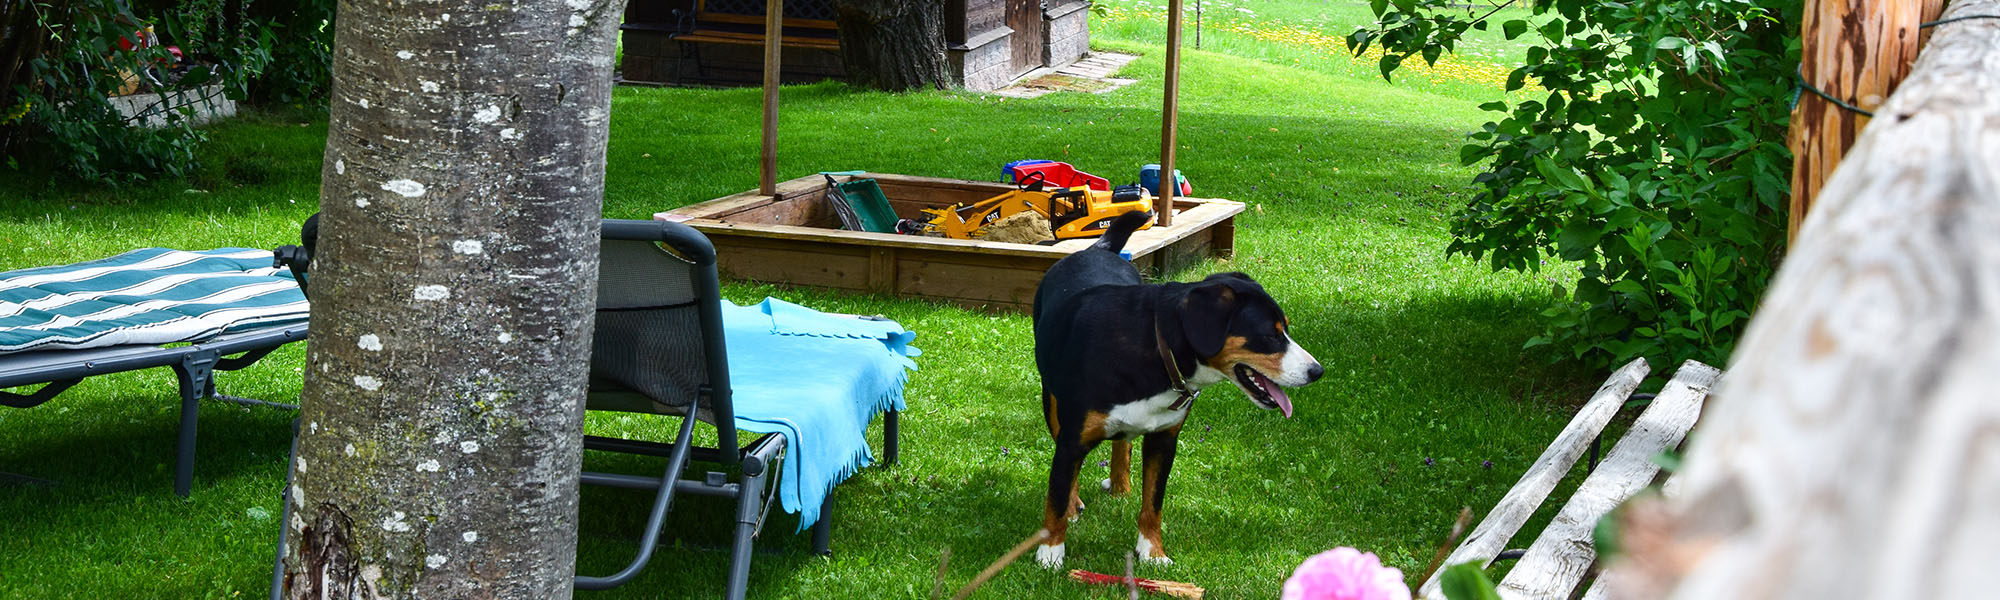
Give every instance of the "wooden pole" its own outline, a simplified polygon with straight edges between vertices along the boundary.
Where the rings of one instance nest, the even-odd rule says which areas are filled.
[[[1619,536],[1628,558],[1607,576],[1618,598],[1951,598],[1992,597],[1993,543],[2000,535],[2000,368],[2000,195],[2000,32],[2000,19],[1973,19],[1937,26],[1917,63],[1831,177],[1732,358],[1725,380],[1708,406],[1664,505],[1633,506]],[[1944,17],[2000,14],[2000,0],[1954,0]]]
[[[1163,227],[1172,225],[1173,218],[1173,199],[1178,190],[1178,183],[1174,177],[1178,104],[1178,87],[1183,6],[1183,0],[1171,0],[1170,6],[1164,87],[1161,158],[1158,189],[1159,193],[1156,199],[1157,224]]]
[[[772,196],[776,195],[776,154],[783,12],[783,0],[767,0],[765,25],[766,37],[764,46],[762,138],[759,189],[761,195]]]
[[[1805,81],[1832,96],[1871,113],[1882,104],[1908,72],[1920,48],[1919,24],[1928,18],[1934,19],[1942,8],[1942,0],[1807,0],[1803,14],[1800,73]],[[1788,223],[1788,242],[1796,242],[1799,227],[1815,202],[1822,186],[1869,119],[1807,91],[1802,93],[1792,115],[1789,145],[1795,155]]]
[[[979,573],[953,596],[952,600],[963,600],[971,595],[977,589],[990,579],[1033,547],[1049,537],[1048,530],[1042,529],[1025,539]]]

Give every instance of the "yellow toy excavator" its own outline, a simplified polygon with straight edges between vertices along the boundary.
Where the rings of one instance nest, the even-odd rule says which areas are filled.
[[[1034,173],[1022,181],[1020,188],[970,205],[924,210],[931,218],[924,226],[949,238],[968,239],[979,237],[981,229],[999,220],[1024,211],[1035,212],[1050,220],[1055,240],[1100,236],[1115,216],[1135,210],[1143,211],[1151,209],[1148,194],[1138,185],[1123,186],[1111,191],[1092,190],[1082,186],[1047,190],[1041,173]],[[1151,227],[1149,221],[1142,229]]]
[[[1076,206],[1068,212],[1051,217],[1054,236],[1059,240],[1101,236],[1116,216],[1129,212],[1151,210],[1151,197],[1139,185],[1129,185],[1116,188],[1110,191],[1090,190],[1083,188],[1068,188],[1072,191],[1084,190],[1081,206]],[[1149,229],[1154,223],[1149,219],[1138,229]]]

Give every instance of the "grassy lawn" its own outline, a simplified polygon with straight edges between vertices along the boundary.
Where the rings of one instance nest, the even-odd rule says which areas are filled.
[[[1185,55],[1179,163],[1200,196],[1244,200],[1235,261],[1206,263],[1176,277],[1239,269],[1261,280],[1287,309],[1299,340],[1326,364],[1326,378],[1293,394],[1299,412],[1292,420],[1251,408],[1235,389],[1207,393],[1188,423],[1165,509],[1166,542],[1176,565],[1141,568],[1141,576],[1194,582],[1220,598],[1269,597],[1303,557],[1342,544],[1376,552],[1414,578],[1462,505],[1488,509],[1559,430],[1598,375],[1547,364],[1545,353],[1522,350],[1551,282],[1444,257],[1445,214],[1464,197],[1471,170],[1455,164],[1462,133],[1483,122],[1475,104],[1502,96],[1496,85],[1449,76],[1388,86],[1366,58],[1356,66],[1306,41],[1227,30],[1211,19],[1200,50]],[[170,492],[175,415],[172,374],[163,369],[92,379],[40,408],[0,411],[0,470],[49,482],[0,481],[0,597],[228,598],[263,594],[276,532],[291,412],[216,404],[204,407],[195,494],[184,501]],[[924,355],[907,391],[902,464],[866,469],[837,489],[833,557],[812,556],[790,517],[772,518],[751,571],[751,594],[761,598],[921,597],[928,591],[941,549],[953,550],[948,579],[954,588],[1039,526],[1050,447],[1040,417],[1028,319],[898,299],[733,284],[725,293],[740,303],[775,295],[827,310],[883,314],[918,332]],[[1060,93],[1026,101],[959,92],[893,95],[824,84],[785,88],[779,177],[849,169],[994,180],[1001,162],[1052,157],[1125,183],[1158,152],[1162,26],[1128,14],[1094,24],[1097,47],[1145,55],[1122,74],[1142,82],[1109,95]],[[6,173],[0,182],[0,270],[87,260],[139,247],[270,247],[288,242],[315,205],[326,121],[292,114],[258,113],[214,129],[201,172],[191,178],[114,190],[84,190],[40,176]],[[605,215],[630,218],[755,187],[758,91],[627,88],[615,93]],[[676,503],[676,541],[633,585],[579,597],[706,598],[722,586],[724,506],[689,497]],[[581,569],[601,575],[629,558],[643,498],[609,489],[584,491]],[[1133,542],[1137,500],[1086,493],[1089,509],[1071,532],[1068,567],[1115,573]],[[1341,37],[1366,4],[1287,2],[1243,2],[1246,28],[1307,25]],[[220,381],[226,393],[276,400],[298,397],[304,349],[296,345]],[[980,597],[1110,597],[1023,562],[991,581]],[[592,415],[592,431],[670,437],[670,424],[630,416]],[[590,468],[652,471],[646,463],[590,457]],[[1086,482],[1103,477],[1102,451],[1085,466]]]

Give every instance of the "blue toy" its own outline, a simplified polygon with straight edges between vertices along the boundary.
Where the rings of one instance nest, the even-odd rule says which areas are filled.
[[[1156,164],[1145,164],[1140,171],[1140,184],[1150,193],[1156,196],[1160,195],[1159,186],[1159,176],[1160,166]],[[1178,185],[1176,196],[1185,197],[1192,194],[1191,186],[1179,169],[1174,169],[1174,179]]]

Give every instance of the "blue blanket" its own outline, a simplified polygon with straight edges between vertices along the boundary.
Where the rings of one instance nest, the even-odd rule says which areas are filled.
[[[902,389],[919,351],[908,345],[915,335],[894,322],[824,314],[780,300],[768,298],[760,304],[740,307],[724,302],[723,313],[736,426],[744,431],[784,434],[789,442],[778,487],[782,508],[800,515],[800,531],[817,521],[821,503],[834,486],[874,459],[863,432],[876,415],[885,410],[903,410]]]
[[[224,333],[306,321],[309,312],[306,299],[289,273],[272,267],[272,253],[268,250],[229,248],[197,252],[147,248],[89,262],[0,273],[0,352],[87,348],[134,344],[158,344],[200,341]]]

